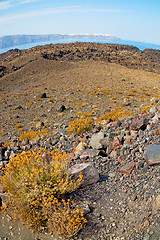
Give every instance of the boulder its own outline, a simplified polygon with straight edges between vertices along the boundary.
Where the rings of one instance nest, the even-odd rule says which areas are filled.
[[[160,145],[152,145],[148,147],[145,153],[145,158],[149,165],[160,165]]]
[[[89,145],[94,149],[102,149],[103,147],[102,142],[101,144],[101,139],[102,141],[105,137],[105,136],[104,132],[101,132],[93,134],[90,140],[90,141]]]
[[[135,120],[131,123],[130,128],[130,132],[132,130],[137,131],[141,129],[141,130],[145,130],[149,122],[148,119],[144,118],[139,119],[141,120]]]
[[[87,145],[85,142],[81,142],[76,146],[75,151],[74,153],[76,157],[82,153],[82,151],[84,151]]]
[[[43,93],[42,93],[38,96],[41,98],[47,98],[47,94],[45,92]]]
[[[57,109],[58,112],[64,112],[65,109],[66,111],[66,107],[64,105],[60,105]]]
[[[87,202],[83,202],[83,203],[78,205],[78,208],[83,210],[83,215],[85,215],[91,212],[91,210],[89,204]]]
[[[83,187],[87,186],[88,185],[96,183],[98,180],[99,182],[99,174],[97,170],[92,164],[88,163],[83,163],[81,164],[76,164],[69,168],[68,171],[73,178],[77,179],[80,173],[81,172],[83,176],[83,181],[80,186]]]

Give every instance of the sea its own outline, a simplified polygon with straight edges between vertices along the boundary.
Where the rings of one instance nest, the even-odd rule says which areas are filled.
[[[155,49],[160,50],[160,45],[148,43],[140,42],[131,41],[123,40],[114,40],[106,39],[108,40],[90,39],[80,39],[76,38],[78,39],[71,39],[55,41],[42,42],[32,43],[22,45],[18,45],[7,48],[0,49],[0,54],[16,48],[22,50],[27,49],[40,45],[53,44],[64,43],[79,42],[89,42],[102,43],[117,44],[133,46],[137,47],[138,49],[143,51],[145,49]]]

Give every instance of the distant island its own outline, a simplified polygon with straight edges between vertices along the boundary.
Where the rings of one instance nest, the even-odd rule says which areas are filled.
[[[109,34],[47,34],[43,35],[11,35],[0,37],[0,49],[6,48],[14,46],[32,43],[37,43],[49,41],[58,41],[70,39],[75,39],[73,40],[80,39],[95,39],[104,40],[108,39],[113,40],[120,40],[120,38],[113,36]]]

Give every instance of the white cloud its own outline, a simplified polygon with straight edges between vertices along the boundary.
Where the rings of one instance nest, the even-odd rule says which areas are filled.
[[[5,0],[7,1],[3,0],[5,1],[0,1],[0,10],[2,10],[7,9],[20,4],[29,4],[27,3],[37,2],[41,0]]]
[[[69,13],[116,13],[121,12],[121,10],[115,9],[92,9],[82,8],[79,6],[67,6],[65,7],[49,8],[41,10],[37,10],[28,12],[21,14],[22,13],[16,14],[10,14],[0,17],[0,24],[7,24],[13,21],[14,21],[26,18],[41,16],[58,14]],[[35,0],[24,0],[27,1],[37,1]]]
[[[10,1],[0,1],[0,10],[2,10],[7,9],[11,7]]]
[[[19,4],[25,4],[35,2],[41,1],[39,0],[20,0],[16,2]]]

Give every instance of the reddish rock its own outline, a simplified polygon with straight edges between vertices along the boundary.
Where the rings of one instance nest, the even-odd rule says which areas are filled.
[[[118,137],[114,137],[113,142],[112,141],[110,148],[111,146],[111,149],[115,150],[121,148],[122,146],[122,145]]]
[[[137,131],[141,129],[141,130],[145,130],[149,121],[147,120],[149,119],[144,118],[139,119],[141,120],[135,120],[131,123],[130,128],[130,132],[132,130]]]
[[[117,159],[117,160],[121,165],[123,162],[119,156]]]
[[[130,175],[133,170],[135,166],[135,162],[133,161],[125,165],[120,169],[120,173]]]
[[[80,173],[81,171],[83,175],[83,181],[81,185],[81,187],[84,187],[91,184],[96,183],[99,179],[99,174],[97,170],[92,164],[88,163],[84,163],[80,164],[76,164],[72,166],[72,167],[68,169],[68,171],[73,178],[78,178],[78,177]]]
[[[109,128],[113,127],[117,127],[120,126],[121,123],[118,119],[117,121],[111,122],[107,124],[108,129]]]

